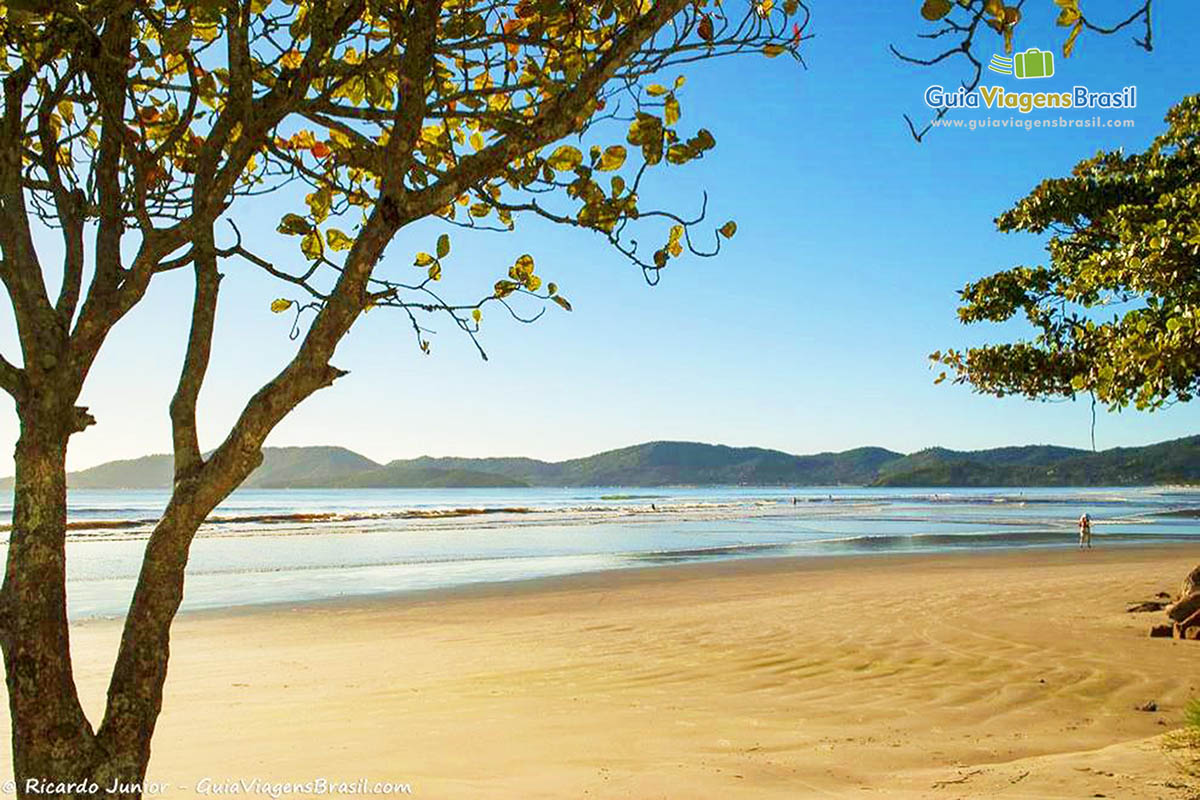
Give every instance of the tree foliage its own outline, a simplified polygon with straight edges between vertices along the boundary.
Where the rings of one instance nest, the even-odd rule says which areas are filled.
[[[694,239],[701,217],[648,207],[641,192],[647,170],[679,168],[713,148],[716,138],[700,124],[683,122],[684,77],[670,71],[694,61],[750,52],[798,55],[808,12],[796,1],[750,3],[736,15],[719,4],[632,0],[591,3],[537,0],[508,3],[454,1],[426,3],[366,0],[231,3],[218,0],[82,5],[26,0],[0,17],[0,36],[8,55],[6,97],[25,104],[6,131],[22,144],[20,179],[30,210],[69,236],[68,291],[61,310],[71,312],[82,267],[82,228],[109,213],[108,235],[131,232],[141,244],[127,271],[104,277],[133,301],[153,274],[194,264],[195,233],[237,206],[236,201],[299,182],[308,186],[302,203],[278,222],[279,233],[295,237],[303,269],[285,271],[254,257],[240,237],[222,250],[225,229],[213,235],[217,256],[245,256],[298,290],[287,306],[297,312],[321,310],[340,271],[378,262],[390,234],[412,221],[433,215],[454,226],[511,230],[528,214],[600,233],[651,277],[685,250],[715,255],[721,238]],[[468,302],[446,303],[434,289],[448,264],[414,255],[418,273],[367,276],[361,306],[392,305],[407,311],[422,347],[428,347],[415,315],[437,311],[473,334],[479,307],[523,293],[553,300],[528,258],[522,265],[501,265],[493,291]],[[628,226],[638,219],[654,222],[639,238],[658,244],[640,251]],[[658,74],[671,74],[667,84],[650,81]]]
[[[1102,152],[1077,164],[1070,177],[1047,179],[996,221],[999,231],[1049,234],[1046,265],[1012,267],[966,285],[958,313],[962,323],[1002,322],[1022,315],[1038,332],[1033,339],[934,353],[930,358],[950,369],[956,383],[968,383],[980,392],[996,395],[1019,394],[1033,398],[1068,397],[1087,392],[1116,409],[1130,404],[1150,411],[1172,402],[1192,400],[1200,389],[1200,95],[1187,96],[1166,115],[1168,129],[1143,153]]]
[[[572,306],[540,272],[531,253],[497,265],[496,279],[470,299],[446,300],[437,289],[453,263],[456,228],[511,229],[533,216],[601,235],[651,279],[685,251],[712,256],[736,228],[731,222],[702,231],[704,204],[692,215],[659,208],[642,197],[647,173],[681,169],[713,148],[716,137],[684,112],[686,65],[735,55],[799,57],[809,15],[798,1],[722,4],[705,0],[515,0],[511,3],[452,0],[10,0],[0,4],[0,274],[16,318],[21,357],[0,358],[0,386],[14,397],[20,422],[12,528],[0,605],[0,626],[13,724],[14,766],[22,797],[29,778],[137,782],[144,776],[167,668],[170,624],[180,604],[189,547],[204,518],[261,463],[264,438],[298,404],[345,373],[331,364],[337,345],[363,312],[386,305],[405,313],[421,349],[428,352],[427,318],[439,314],[474,338],[488,305],[531,319],[517,302]],[[170,412],[174,458],[172,492],[147,545],[98,727],[83,713],[71,672],[65,589],[66,453],[69,437],[95,421],[76,402],[108,333],[139,302],[158,275],[190,269],[195,282],[189,335]],[[219,446],[202,452],[197,435],[197,404],[208,367],[224,264],[242,261],[263,269],[287,288],[263,309],[291,315],[296,352],[280,372],[253,395]],[[280,219],[242,234],[233,221],[262,212],[253,199],[268,194],[295,203]],[[386,251],[399,231],[420,220],[442,221],[425,247],[389,256]],[[278,265],[254,253],[271,228],[295,241],[295,256]],[[99,796],[103,791],[68,789],[57,796]]]

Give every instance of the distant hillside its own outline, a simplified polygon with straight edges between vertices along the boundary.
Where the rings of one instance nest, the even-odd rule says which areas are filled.
[[[355,452],[339,447],[299,447],[265,448],[263,463],[248,478],[245,485],[249,488],[280,488],[329,487],[349,475],[380,468],[379,464]]]
[[[906,455],[871,446],[842,452],[799,456],[761,448],[741,448],[686,442],[651,442],[556,463],[526,458],[422,458],[392,461],[385,466],[341,447],[304,447],[264,448],[264,463],[249,477],[246,488],[442,488],[465,487],[732,485],[789,486],[856,485],[937,487],[978,486],[1146,485],[1168,483],[1200,483],[1200,435],[1138,448],[1116,448],[1098,453],[1054,446],[1028,446],[964,452],[935,447]],[[72,488],[167,488],[171,479],[171,456],[157,455],[103,464],[68,476]]]
[[[1075,449],[1043,446],[1018,447],[969,452],[961,452],[935,448],[922,451],[886,465],[873,484],[880,486],[1113,486],[1200,482],[1200,435],[1136,448],[1116,448],[1096,453]]]
[[[345,476],[326,485],[336,488],[470,488],[493,487],[524,487],[530,485],[522,480],[488,472],[464,469],[441,469],[429,467],[414,467],[405,462],[392,462],[385,466]]]
[[[685,442],[651,442],[558,463],[550,463],[524,458],[469,459],[465,458],[421,458],[392,464],[441,469],[463,469],[508,476],[532,485],[555,486],[622,486],[709,485],[807,485],[864,484],[873,480],[882,464],[901,458],[900,454],[878,448],[865,448],[838,453],[799,456],[758,448],[741,448]]]
[[[243,484],[247,488],[330,488],[348,486],[360,487],[431,488],[497,486],[523,486],[523,482],[492,474],[462,470],[415,469],[392,469],[345,448],[328,446],[264,448],[262,463]],[[111,462],[68,475],[68,487],[79,489],[169,489],[173,474],[171,455],[161,454]],[[12,490],[12,478],[0,479],[0,489]]]

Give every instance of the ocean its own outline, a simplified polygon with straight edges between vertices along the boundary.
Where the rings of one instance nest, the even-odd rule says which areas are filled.
[[[1181,488],[894,489],[717,487],[644,489],[590,488],[263,490],[238,491],[214,512],[193,543],[183,608],[191,610],[271,603],[296,603],[345,597],[388,594],[624,568],[737,558],[935,552],[1005,548],[1064,548],[1077,546],[1076,519],[1085,511],[1092,515],[1095,547],[1200,541],[1200,490]],[[119,617],[128,605],[147,536],[167,497],[167,492],[77,490],[69,495],[68,600],[71,618]]]

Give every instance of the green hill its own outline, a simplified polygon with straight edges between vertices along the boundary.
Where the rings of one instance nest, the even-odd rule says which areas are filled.
[[[916,453],[886,465],[873,483],[879,486],[1118,486],[1200,482],[1200,435],[1136,448],[1115,448],[1097,453],[1069,448],[1036,446],[965,452],[933,448]]]
[[[1117,448],[1097,453],[1077,449],[1039,445],[964,452],[932,447],[907,456],[874,446],[841,452],[799,456],[762,448],[739,448],[690,442],[651,442],[560,462],[548,462],[527,458],[421,458],[393,461],[384,466],[340,446],[264,448],[264,462],[247,480],[246,488],[441,488],[464,487],[734,485],[787,486],[860,485],[930,487],[1144,485],[1171,483],[1200,483],[1200,435],[1143,447]],[[68,475],[71,488],[167,488],[171,479],[171,456],[158,455],[112,462]]]
[[[488,472],[456,468],[446,469],[412,466],[404,462],[393,462],[385,466],[345,476],[327,485],[336,488],[472,488],[495,487],[525,487],[530,485],[522,480]]]
[[[524,482],[489,473],[459,469],[395,468],[391,465],[385,466],[345,448],[328,446],[264,448],[263,462],[244,483],[245,489],[354,487],[433,488],[499,486],[524,486]],[[128,460],[113,461],[68,475],[68,486],[78,489],[169,489],[173,475],[171,455],[159,454]],[[12,490],[12,478],[0,480],[0,489]]]

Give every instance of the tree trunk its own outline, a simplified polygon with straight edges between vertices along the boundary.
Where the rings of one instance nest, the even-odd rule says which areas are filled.
[[[151,752],[151,742],[161,708],[170,650],[170,629],[183,597],[184,574],[191,542],[209,509],[195,510],[192,488],[177,485],[171,500],[147,544],[138,581],[125,623],[118,655],[109,686],[106,712],[98,737],[103,747],[114,755],[111,765],[122,781],[135,785],[142,785]]]
[[[31,789],[30,781],[38,785],[92,780],[103,759],[91,726],[80,705],[72,673],[66,598],[65,545],[66,521],[66,449],[72,405],[67,404],[63,410],[40,407],[20,409],[21,431],[15,454],[16,471],[12,529],[0,602],[3,622],[0,629],[13,732],[13,764],[19,798],[88,796],[73,789],[45,792]]]

